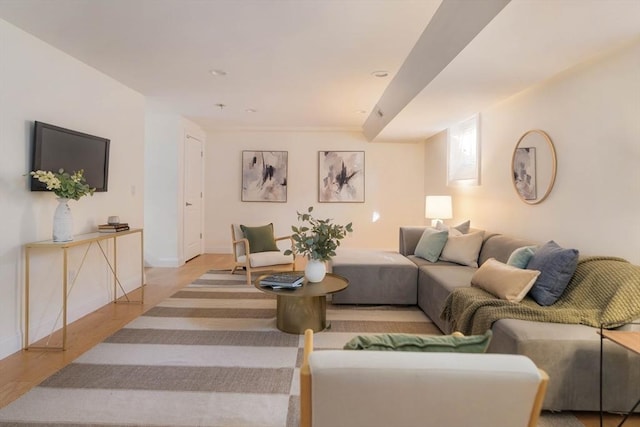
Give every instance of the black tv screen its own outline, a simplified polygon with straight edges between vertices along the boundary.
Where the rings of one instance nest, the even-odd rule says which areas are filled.
[[[97,192],[107,192],[108,182],[109,148],[110,140],[108,139],[79,132],[36,121],[35,123],[32,150],[32,171],[41,170],[56,172],[61,168],[70,173],[83,169],[86,182],[89,186],[95,188]],[[32,177],[31,182],[31,191],[46,191],[46,185]]]

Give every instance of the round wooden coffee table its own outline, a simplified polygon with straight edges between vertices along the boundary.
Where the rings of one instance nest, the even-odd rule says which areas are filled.
[[[275,289],[260,285],[260,281],[268,275],[259,276],[254,282],[254,286],[261,291],[270,294],[277,295],[277,328],[284,332],[295,334],[303,334],[306,329],[311,329],[315,332],[321,331],[327,328],[326,315],[326,296],[345,289],[348,285],[348,279],[328,272],[322,282],[309,283],[306,279],[301,287],[290,289]]]

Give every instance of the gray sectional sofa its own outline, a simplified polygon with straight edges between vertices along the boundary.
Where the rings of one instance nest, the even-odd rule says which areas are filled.
[[[383,251],[350,250],[341,251],[332,261],[332,271],[349,279],[350,285],[346,290],[333,296],[333,304],[395,304],[418,305],[444,333],[452,333],[450,324],[440,317],[448,296],[457,287],[469,287],[476,268],[443,261],[433,263],[413,255],[425,227],[400,227],[399,252]],[[505,318],[492,324],[493,339],[487,352],[526,355],[549,374],[550,380],[543,408],[549,410],[598,411],[600,407],[600,340],[597,328],[583,325],[542,322]],[[640,356],[605,340],[603,363],[604,370],[603,410],[613,412],[627,412],[640,396]],[[478,258],[479,267],[491,257],[505,263],[514,249],[539,243],[494,233],[485,232]],[[627,324],[620,329],[640,329],[634,324]]]

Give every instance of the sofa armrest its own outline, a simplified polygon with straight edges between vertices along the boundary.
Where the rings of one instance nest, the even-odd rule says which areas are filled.
[[[416,247],[426,227],[427,226],[403,226],[399,228],[399,253],[405,256],[413,255]]]

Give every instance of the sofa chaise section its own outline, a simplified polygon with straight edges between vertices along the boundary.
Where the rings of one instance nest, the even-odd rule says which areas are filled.
[[[349,280],[348,288],[332,296],[332,302],[338,304],[374,304],[397,305],[416,305],[417,299],[418,267],[408,259],[397,252],[387,251],[345,249],[339,251],[338,255],[333,258],[331,266],[333,273],[341,275]]]
[[[583,325],[540,322],[512,319],[500,319],[492,327],[493,336],[487,352],[492,353],[519,354],[527,356],[548,373],[551,378],[545,400],[544,409],[552,410],[598,411],[599,405],[600,339],[596,328]],[[606,340],[604,344],[603,371],[603,410],[613,412],[628,412],[640,395],[640,356]]]
[[[342,251],[334,259],[334,272],[348,277],[350,285],[346,291],[334,295],[334,302],[353,304],[417,304],[425,313],[445,334],[453,332],[451,325],[440,317],[448,297],[456,288],[469,287],[476,268],[443,261],[429,262],[413,254],[426,226],[400,227],[398,253],[362,250],[353,252]],[[597,328],[583,325],[502,318],[492,324],[493,339],[487,352],[524,355],[549,374],[550,380],[543,408],[550,410],[572,410],[599,411],[599,396],[600,340]],[[627,412],[640,396],[640,369],[639,356],[615,344],[604,340],[604,368],[603,407],[604,411]],[[538,246],[539,242],[515,238],[505,235],[485,232],[477,263],[481,267],[490,257],[505,264],[513,251],[524,246]],[[640,330],[639,325],[624,325],[622,329],[634,328]]]

